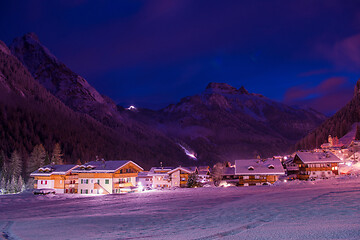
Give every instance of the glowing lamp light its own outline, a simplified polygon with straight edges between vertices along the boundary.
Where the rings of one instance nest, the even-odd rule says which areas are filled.
[[[353,164],[351,162],[347,162],[346,164],[347,166],[351,166]]]
[[[285,184],[287,181],[288,180],[284,180]]]
[[[287,160],[288,159],[286,155],[284,158],[284,160]]]
[[[103,194],[103,189],[100,189],[99,192],[101,194]]]
[[[138,189],[140,192],[143,191],[144,188],[143,187],[141,182],[139,182],[138,185]]]

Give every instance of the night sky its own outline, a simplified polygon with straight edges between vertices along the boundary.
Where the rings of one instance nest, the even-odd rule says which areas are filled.
[[[244,86],[251,92],[260,93],[270,98],[290,104],[303,105],[314,108],[328,115],[335,112],[351,98],[354,85],[360,76],[360,1],[339,0],[307,1],[277,1],[213,1],[207,0],[187,1],[183,0],[145,1],[130,0],[126,1],[47,1],[17,1],[13,0],[0,2],[0,39],[9,45],[15,37],[34,31],[43,43],[63,62],[73,70],[85,78],[101,93],[107,95],[120,104],[126,106],[132,104],[137,106],[158,109],[178,101],[183,97],[202,92],[209,82],[225,82],[238,88]]]

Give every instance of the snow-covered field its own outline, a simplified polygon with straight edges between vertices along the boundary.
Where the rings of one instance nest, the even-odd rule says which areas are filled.
[[[273,186],[185,189],[154,191],[124,195],[84,196],[72,195],[35,196],[29,193],[14,195],[0,196],[0,238],[9,239],[360,239],[360,177],[346,177],[337,179],[309,182],[289,182]]]

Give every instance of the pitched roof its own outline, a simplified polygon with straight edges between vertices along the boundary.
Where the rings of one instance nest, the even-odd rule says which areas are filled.
[[[110,160],[108,161],[92,161],[82,165],[74,169],[74,172],[78,173],[87,172],[114,172],[120,168],[130,163],[134,164],[142,170],[144,169],[138,165],[134,162],[130,160]],[[85,169],[81,169],[84,168],[85,166]]]
[[[311,163],[337,163],[342,161],[332,153],[330,152],[297,152],[296,154],[300,159],[302,162],[306,164]]]
[[[150,176],[157,175],[167,175],[167,173],[173,169],[175,168],[171,167],[152,167],[149,171],[148,175]]]
[[[195,166],[195,170],[193,167],[178,167],[168,172],[168,174],[170,174],[176,171],[180,170],[188,173],[192,173],[195,172],[196,168]]]
[[[280,175],[285,174],[284,168],[283,167],[279,159],[272,159],[272,158],[265,161],[257,159],[253,159],[237,160],[235,162],[235,175],[257,175],[261,174]]]
[[[44,166],[31,173],[30,176],[47,176],[56,175],[65,174],[71,170],[77,167],[79,165],[70,164],[72,165],[54,165],[50,164],[45,166]]]

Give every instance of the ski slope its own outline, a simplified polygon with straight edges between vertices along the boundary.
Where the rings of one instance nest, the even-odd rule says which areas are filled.
[[[289,182],[271,186],[211,188],[182,189],[144,192],[125,195],[114,195],[92,196],[70,195],[34,196],[30,193],[0,196],[0,231],[3,239],[360,239],[360,177],[353,176],[327,180],[321,180],[313,182]]]

